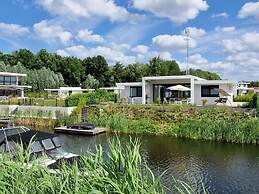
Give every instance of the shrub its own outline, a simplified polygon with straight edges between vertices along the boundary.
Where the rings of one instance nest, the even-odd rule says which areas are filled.
[[[117,97],[115,93],[105,92],[107,91],[101,90],[97,90],[94,92],[87,93],[81,94],[74,94],[70,96],[65,99],[65,105],[69,107],[74,106],[78,106],[79,102],[83,100],[85,101],[85,104],[99,104],[105,102],[116,101]]]
[[[248,107],[251,108],[256,108],[257,100],[257,95],[250,91],[249,93],[248,91],[248,94],[241,96],[236,96],[234,99],[235,102],[248,102]]]
[[[259,121],[258,119],[241,112],[235,111],[233,109],[225,107],[210,107],[205,109],[189,108],[182,109],[180,108],[168,111],[161,110],[147,109],[141,107],[119,106],[113,106],[105,106],[101,111],[96,107],[91,107],[89,114],[89,121],[94,123],[97,126],[108,127],[111,131],[118,132],[135,133],[156,134],[171,135],[177,137],[184,138],[231,142],[236,143],[259,143]]]

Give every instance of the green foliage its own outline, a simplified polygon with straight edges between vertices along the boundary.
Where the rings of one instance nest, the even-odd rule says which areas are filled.
[[[86,104],[83,105],[90,104],[99,104],[105,102],[109,102],[113,101],[113,103],[116,99],[116,95],[115,93],[107,92],[103,90],[96,90],[95,92],[91,92],[82,94],[74,94],[66,98],[65,101],[66,106],[70,107],[74,106],[78,106],[79,102],[83,102],[82,101]]]
[[[103,56],[97,55],[99,56],[93,57],[88,57],[82,61],[82,64],[85,70],[85,75],[90,75],[94,76],[94,78],[99,80],[100,87],[101,86],[105,86],[106,84],[106,78],[107,80],[106,73],[108,72],[109,68],[108,69],[108,64]]]
[[[99,81],[93,77],[93,76],[89,74],[89,76],[88,74],[85,80],[82,84],[82,88],[91,89],[97,89],[99,86]]]
[[[259,121],[258,119],[243,113],[224,107],[213,107],[204,109],[200,109],[189,107],[182,108],[178,107],[169,111],[158,110],[141,108],[141,107],[135,108],[127,106],[109,106],[100,110],[97,108],[90,108],[89,121],[94,123],[97,126],[101,126],[109,128],[113,131],[117,132],[136,133],[171,135],[176,137],[185,138],[205,140],[222,141],[237,143],[252,143],[259,144]]]
[[[56,74],[52,71],[51,70],[44,67],[40,69],[36,70],[37,69],[31,70],[26,68],[19,62],[14,66],[3,64],[5,63],[0,63],[0,71],[8,72],[23,73],[27,74],[27,76],[21,79],[22,83],[23,84],[32,86],[32,91],[42,91],[46,88],[56,88],[64,85],[64,81],[62,75],[60,74]]]
[[[66,86],[80,86],[81,84],[88,87],[87,82],[89,79],[88,75],[90,75],[100,83],[97,85],[101,87],[106,86],[113,86],[119,82],[131,82],[140,81],[142,77],[146,76],[173,75],[179,75],[181,74],[179,66],[176,61],[170,60],[164,60],[159,57],[152,58],[149,63],[137,63],[126,65],[124,65],[119,62],[112,66],[113,64],[109,67],[105,58],[101,56],[88,57],[82,60],[75,57],[65,57],[58,55],[55,53],[50,53],[45,49],[41,49],[38,53],[34,54],[30,51],[26,49],[21,49],[10,54],[6,54],[0,53],[0,64],[16,67],[18,65],[25,67],[28,75],[34,73],[33,77],[38,77],[38,81],[34,78],[30,83],[38,91],[45,87],[44,82],[53,82],[53,80],[62,80]],[[208,79],[220,79],[220,77],[216,74],[205,71],[192,69],[191,74]],[[42,71],[44,68],[51,71],[59,77],[53,77],[50,72]],[[47,79],[43,82],[37,84],[41,79]],[[52,76],[46,76],[48,74]],[[24,70],[23,73],[26,73]]]
[[[105,150],[100,146],[96,147],[95,152],[89,152],[86,156],[82,156],[79,160],[74,162],[69,166],[64,163],[57,169],[56,173],[49,169],[40,165],[36,160],[32,161],[29,159],[35,157],[30,157],[30,146],[27,148],[19,147],[15,158],[10,158],[9,155],[3,155],[0,160],[0,166],[1,170],[0,177],[1,182],[0,189],[1,194],[17,193],[28,194],[58,194],[56,193],[65,194],[71,193],[76,194],[92,193],[99,194],[99,193],[106,194],[110,193],[131,194],[135,193],[166,194],[163,184],[160,182],[163,175],[155,176],[152,171],[142,159],[140,153],[140,144],[138,140],[134,141],[130,140],[126,145],[122,145],[117,139],[110,141],[109,147]],[[193,188],[183,181],[177,180],[173,180],[172,187],[174,193],[187,193],[191,194],[198,193],[206,193],[205,188],[200,191],[196,188]]]
[[[199,69],[190,69],[190,74],[194,76],[195,76],[209,80],[219,80],[221,79],[220,76],[215,73],[209,72],[210,71],[206,71]]]
[[[234,99],[235,102],[248,102],[248,107],[251,108],[256,108],[257,106],[257,94],[255,94],[252,92],[248,92],[246,95],[238,96],[237,95]]]

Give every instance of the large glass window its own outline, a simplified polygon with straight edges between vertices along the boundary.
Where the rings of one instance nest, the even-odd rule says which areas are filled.
[[[11,85],[16,85],[17,79],[16,77],[12,76],[11,79]]]
[[[4,85],[11,85],[11,77],[9,76],[4,76]]]
[[[4,85],[4,76],[0,76],[0,85]]]
[[[211,86],[201,86],[201,97],[219,97],[219,87],[218,85],[215,85]]]
[[[0,76],[0,85],[16,85],[17,83],[17,77],[13,76]]]
[[[138,87],[130,87],[130,97],[142,97],[142,87],[140,86],[136,86]]]

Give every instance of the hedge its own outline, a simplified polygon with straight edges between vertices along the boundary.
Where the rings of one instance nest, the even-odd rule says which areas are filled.
[[[94,92],[79,94],[74,94],[70,96],[65,99],[65,104],[67,107],[78,106],[79,103],[90,104],[99,104],[105,102],[116,102],[117,100],[117,94],[116,94],[112,92],[107,92],[103,90],[97,90]]]

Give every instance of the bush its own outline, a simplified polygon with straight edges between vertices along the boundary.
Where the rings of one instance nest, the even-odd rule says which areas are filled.
[[[205,140],[222,141],[236,143],[250,143],[259,144],[259,120],[247,114],[224,107],[209,107],[205,109],[190,108],[188,109],[178,109],[167,111],[150,109],[146,109],[141,107],[136,108],[127,106],[116,106],[106,106],[101,109],[97,107],[91,107],[89,113],[89,121],[94,123],[97,126],[106,127],[115,132],[136,133],[155,134],[170,135],[181,138],[185,138]]]
[[[251,108],[256,108],[257,100],[257,95],[252,92],[248,92],[248,94],[242,96],[238,96],[234,98],[234,101],[237,102],[248,102],[248,107]]]
[[[85,104],[89,104],[87,105],[94,104],[99,104],[105,102],[111,102],[111,101],[115,102],[117,98],[117,95],[114,93],[107,92],[103,90],[96,90],[95,92],[80,94],[74,94],[70,96],[65,99],[65,104],[67,107],[78,106],[79,102],[85,101]]]
[[[248,92],[246,95],[238,96],[237,95],[234,99],[235,102],[248,102],[252,101],[254,94],[253,92]]]

